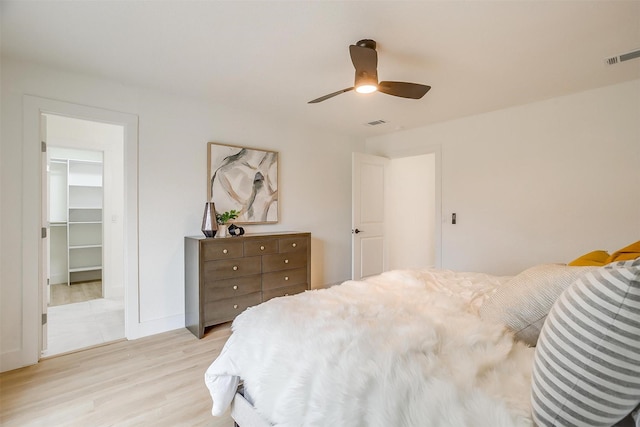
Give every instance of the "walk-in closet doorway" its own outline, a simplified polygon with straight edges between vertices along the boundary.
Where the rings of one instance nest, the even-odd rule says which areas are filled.
[[[123,208],[124,204],[124,173],[123,160],[124,126],[91,121],[51,114],[42,114],[43,133],[46,144],[46,192],[43,196],[48,224],[47,286],[43,291],[47,327],[43,328],[43,357],[57,355],[125,338],[124,248]]]

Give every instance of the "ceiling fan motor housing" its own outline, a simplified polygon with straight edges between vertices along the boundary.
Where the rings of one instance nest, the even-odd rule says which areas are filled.
[[[375,50],[377,45],[375,41],[370,39],[365,39],[358,41],[356,44],[357,46],[362,47],[369,48]]]

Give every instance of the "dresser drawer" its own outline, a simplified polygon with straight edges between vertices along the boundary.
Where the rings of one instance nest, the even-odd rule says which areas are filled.
[[[226,322],[234,319],[236,316],[249,307],[260,304],[262,300],[260,292],[250,294],[221,300],[212,302],[208,302],[204,304],[204,308],[205,326],[213,325]]]
[[[261,274],[246,276],[221,280],[209,280],[204,285],[204,301],[207,302],[215,301],[261,291]]]
[[[260,257],[248,257],[246,258],[239,258],[226,260],[208,261],[204,263],[204,279],[205,283],[215,279],[224,279],[257,274],[261,273],[261,262]]]
[[[287,269],[292,269],[306,267],[307,260],[307,256],[306,252],[295,252],[279,254],[267,255],[262,257],[262,272],[268,272],[277,271]]]
[[[263,302],[267,301],[273,298],[278,297],[298,294],[303,292],[307,290],[307,286],[304,284],[302,285],[296,285],[278,288],[266,291],[263,291],[263,296],[262,294]]]
[[[293,270],[282,270],[263,274],[262,285],[262,290],[270,290],[276,288],[304,284],[302,285],[307,285],[307,268],[300,268]]]
[[[274,239],[268,239],[270,240],[248,241],[244,243],[244,252],[245,256],[258,256],[267,254],[278,253],[278,240]]]
[[[306,252],[307,248],[307,243],[308,239],[305,237],[293,237],[289,238],[279,238],[279,252],[281,253],[296,252],[300,251],[301,252]]]
[[[231,238],[224,241],[218,241],[223,239],[207,241],[203,244],[203,261],[228,259],[242,257],[243,255],[243,243],[231,241]]]

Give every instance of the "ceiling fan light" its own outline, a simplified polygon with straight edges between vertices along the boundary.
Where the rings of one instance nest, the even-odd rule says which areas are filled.
[[[365,94],[374,92],[378,90],[378,83],[376,70],[371,70],[365,71],[356,70],[355,81],[355,88],[356,92]]]
[[[356,92],[365,94],[370,93],[377,91],[377,85],[369,84],[364,84],[357,87],[355,88]]]

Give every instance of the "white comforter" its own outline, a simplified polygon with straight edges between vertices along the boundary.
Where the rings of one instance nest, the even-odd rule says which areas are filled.
[[[533,349],[515,343],[501,325],[482,322],[477,315],[477,309],[491,292],[506,279],[489,275],[432,270],[417,271],[392,271],[361,282],[349,281],[331,288],[272,300],[247,310],[234,320],[232,334],[220,355],[207,370],[204,378],[213,399],[213,415],[219,415],[225,411],[235,391],[238,376],[242,378],[257,410],[274,424],[285,426],[456,426],[531,426],[529,392]]]

